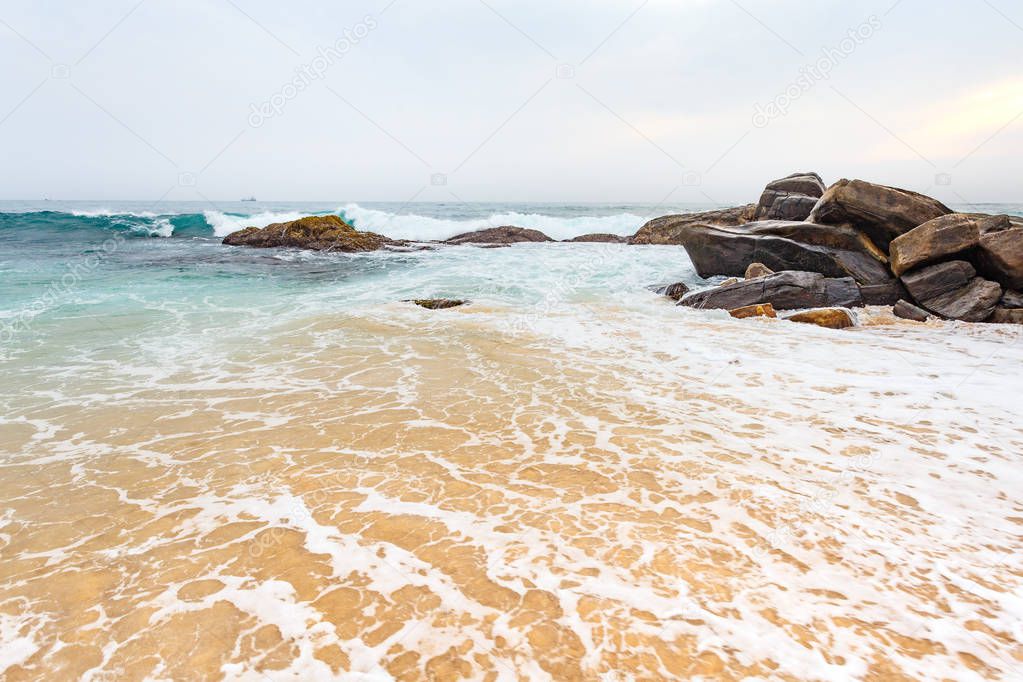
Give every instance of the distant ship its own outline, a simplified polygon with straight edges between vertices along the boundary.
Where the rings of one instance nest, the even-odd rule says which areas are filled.
[[[244,198],[240,200],[243,202],[255,202],[258,200],[254,197],[247,197],[249,198]]]

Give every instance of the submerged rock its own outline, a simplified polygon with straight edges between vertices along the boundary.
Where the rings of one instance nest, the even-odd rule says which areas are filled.
[[[690,291],[689,287],[685,284],[680,282],[667,285],[656,285],[650,289],[656,294],[667,297],[673,300],[678,301]]]
[[[745,319],[753,317],[759,317],[776,318],[778,314],[771,303],[747,306],[731,310],[728,313],[734,318],[741,319]]]
[[[528,242],[550,242],[555,241],[538,230],[511,226],[504,226],[485,229],[457,235],[443,242],[451,245],[469,244],[508,244]]]
[[[224,245],[263,248],[288,247],[330,252],[357,252],[374,251],[389,245],[400,245],[405,244],[374,233],[358,231],[335,214],[324,216],[312,216],[288,222],[272,224],[264,228],[250,227],[227,236],[223,241]]]
[[[417,299],[404,301],[410,302],[420,307],[431,310],[435,310],[448,309],[465,305],[470,302],[466,300],[448,299]]]
[[[859,180],[842,179],[828,188],[807,220],[818,224],[851,226],[863,232],[881,249],[887,250],[892,240],[929,221],[952,212],[949,208],[934,199],[912,191],[875,184]]]
[[[586,234],[563,241],[571,243],[618,243],[625,244],[629,243],[630,238],[612,234],[604,233],[595,233],[591,234]]]
[[[822,274],[811,272],[784,271],[769,276],[725,286],[714,287],[687,294],[678,305],[697,308],[709,308],[730,310],[760,304],[771,303],[776,310],[808,309],[831,306],[852,307],[861,307],[863,303],[859,289],[852,278],[825,278]]]
[[[856,326],[855,320],[849,311],[841,308],[822,308],[804,311],[788,316],[786,320],[797,323],[811,324],[832,329],[844,329]]]
[[[642,227],[631,239],[631,244],[642,245],[681,245],[680,239],[683,228],[695,224],[726,226],[737,226],[756,220],[757,204],[749,204],[744,206],[698,213],[670,215],[654,219]]]
[[[920,322],[926,322],[931,316],[928,312],[912,304],[905,300],[899,300],[892,309],[895,316],[904,319]]]

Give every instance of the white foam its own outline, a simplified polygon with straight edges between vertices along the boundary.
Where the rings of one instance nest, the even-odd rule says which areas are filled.
[[[535,213],[524,214],[516,212],[496,213],[482,219],[454,220],[433,218],[412,213],[397,214],[363,207],[355,203],[349,203],[340,210],[358,229],[377,232],[398,239],[421,240],[443,240],[462,233],[498,226],[514,226],[539,230],[555,240],[567,239],[589,233],[606,233],[626,236],[634,234],[648,219],[628,213],[605,216],[562,217]]]
[[[256,214],[245,216],[212,210],[208,210],[203,213],[205,220],[213,229],[216,236],[223,237],[248,227],[257,227],[261,228],[276,223],[292,221],[311,215],[310,213],[298,212],[273,212],[267,211]]]

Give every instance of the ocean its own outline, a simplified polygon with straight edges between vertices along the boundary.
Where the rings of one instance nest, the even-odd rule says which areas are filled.
[[[724,312],[681,309],[647,289],[656,284],[704,285],[681,247],[604,244],[524,244],[498,249],[463,247],[350,255],[224,247],[219,241],[233,230],[328,212],[395,239],[437,240],[495,224],[536,228],[559,240],[595,231],[631,235],[651,217],[715,206],[239,202],[225,204],[0,201],[0,673],[9,679],[449,680],[844,679],[998,679],[1023,669],[1023,601],[1019,597],[1023,421],[1023,338],[1018,327],[896,320],[885,308],[859,310],[860,326],[842,332],[775,320],[733,320]],[[429,312],[402,301],[438,297],[469,299],[463,308]],[[969,209],[1023,215],[1023,205],[989,205]]]

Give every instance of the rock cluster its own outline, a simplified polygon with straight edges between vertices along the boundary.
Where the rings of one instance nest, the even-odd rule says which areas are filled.
[[[605,233],[595,233],[582,235],[571,239],[563,240],[570,243],[615,243],[626,244],[630,242],[630,238],[618,235]]]
[[[264,228],[250,227],[228,235],[223,241],[225,245],[264,248],[288,247],[330,252],[359,252],[374,251],[390,245],[398,246],[404,244],[375,233],[359,231],[334,214],[324,216],[312,216],[289,222],[272,224]]]
[[[1023,218],[956,213],[935,199],[910,191],[857,180],[841,180],[827,188],[815,173],[800,173],[769,183],[749,220],[749,206],[689,216],[670,216],[650,222],[635,235],[633,243],[666,243],[684,246],[701,277],[727,276],[745,279],[685,295],[679,305],[732,309],[769,304],[776,310],[896,304],[896,314],[907,319],[926,319],[929,315],[968,322],[1015,322],[1023,317]],[[826,317],[814,315],[819,324]]]

